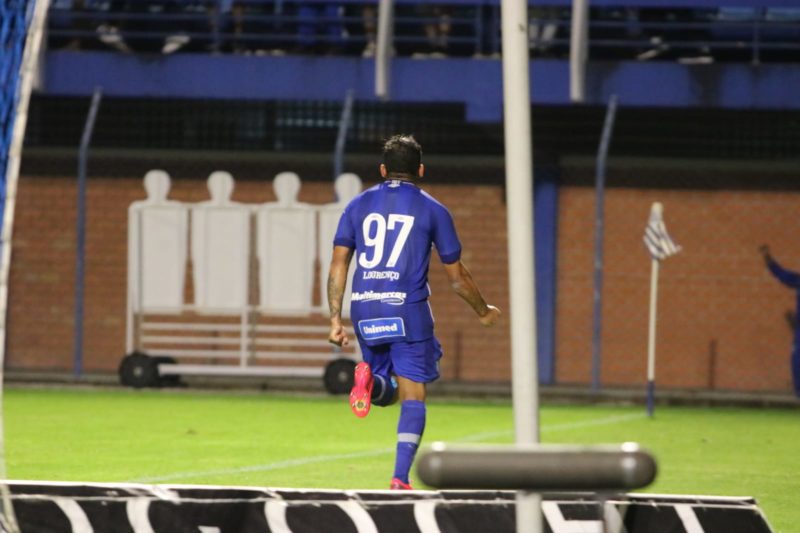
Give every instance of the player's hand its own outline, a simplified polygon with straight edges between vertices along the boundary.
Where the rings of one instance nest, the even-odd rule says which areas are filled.
[[[487,305],[488,312],[482,316],[478,317],[481,323],[484,327],[489,327],[495,324],[498,320],[502,312],[496,307],[491,305]]]
[[[348,337],[344,328],[341,324],[331,325],[328,341],[333,344],[341,347],[345,347],[349,345],[349,341]]]
[[[764,244],[762,244],[758,249],[761,254],[766,257],[770,255],[770,249],[768,245]]]

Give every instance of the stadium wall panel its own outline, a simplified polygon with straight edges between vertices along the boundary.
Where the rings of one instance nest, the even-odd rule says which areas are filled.
[[[99,52],[56,51],[46,54],[45,94],[89,97],[97,86],[102,86],[106,96],[165,98],[268,99],[343,100],[348,90],[353,90],[355,100],[376,101],[374,86],[374,60],[357,58],[218,56],[203,54],[186,54],[171,56],[138,56]],[[621,106],[696,107],[739,109],[800,109],[800,66],[793,64],[720,64],[693,66],[670,62],[591,62],[587,68],[587,104],[604,105],[611,94],[618,94]],[[499,123],[502,118],[502,94],[501,63],[499,59],[468,59],[428,60],[397,58],[393,60],[391,96],[394,102],[460,102],[465,104],[467,120],[477,122]],[[531,65],[531,100],[538,105],[569,105],[569,63],[563,60],[534,60]]]
[[[794,165],[709,161],[616,160],[609,169],[606,214],[602,384],[635,387],[644,383],[650,261],[641,239],[651,202],[663,202],[668,230],[684,251],[664,262],[661,272],[658,332],[658,380],[661,387],[674,388],[791,392],[789,360],[793,334],[784,315],[794,307],[794,294],[769,276],[756,249],[765,242],[788,267],[800,268],[800,256],[795,245],[800,193]],[[11,274],[8,367],[23,370],[72,370],[75,181],[72,176],[25,173],[20,183],[16,243]],[[140,172],[105,174],[96,160],[88,188],[87,274],[84,371],[114,373],[124,352],[127,206],[144,197]],[[558,166],[556,279],[555,284],[555,382],[565,384],[590,382],[594,203],[592,160],[564,158]],[[450,207],[463,241],[466,261],[490,302],[508,310],[506,229],[502,163],[474,164],[471,172],[442,160],[429,164],[426,189]],[[435,258],[430,273],[438,334],[447,353],[442,362],[442,379],[472,382],[509,382],[510,376],[508,320],[491,330],[478,329],[474,315],[452,292]],[[174,171],[171,197],[188,203],[207,199],[205,178],[216,163],[197,155],[190,166],[165,156],[142,161]],[[278,170],[287,170],[270,158],[240,168],[233,200],[255,203],[275,200],[269,181]],[[321,204],[332,200],[331,183],[299,160],[295,166],[304,182],[299,201]],[[369,164],[361,175],[367,186],[377,179]],[[126,168],[120,156],[110,160]]]

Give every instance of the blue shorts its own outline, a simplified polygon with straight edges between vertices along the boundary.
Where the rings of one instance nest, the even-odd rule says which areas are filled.
[[[425,340],[414,342],[402,341],[370,346],[359,340],[364,361],[369,364],[373,374],[377,374],[388,378],[392,374],[409,379],[418,383],[430,383],[439,378],[439,361],[442,356],[441,345],[435,336]]]

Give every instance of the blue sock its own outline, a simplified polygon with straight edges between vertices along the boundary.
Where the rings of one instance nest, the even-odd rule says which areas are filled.
[[[374,383],[371,398],[373,404],[379,406],[389,406],[394,398],[397,385],[396,381],[392,376],[391,378],[376,374],[372,376]]]
[[[426,411],[426,406],[424,402],[416,400],[407,400],[402,402],[398,428],[398,438],[395,471],[394,476],[405,483],[409,483],[408,476],[425,427]]]

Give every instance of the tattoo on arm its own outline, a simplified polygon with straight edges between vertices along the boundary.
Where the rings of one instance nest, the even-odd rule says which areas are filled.
[[[332,318],[339,318],[341,315],[341,309],[344,291],[344,287],[339,283],[338,284],[333,270],[331,270],[328,280],[327,288],[330,316]]]
[[[342,304],[347,281],[347,275],[350,262],[353,252],[350,248],[345,254],[343,250],[338,247],[334,249],[334,255],[332,260],[327,285],[327,291],[330,315],[331,320],[341,318]]]

